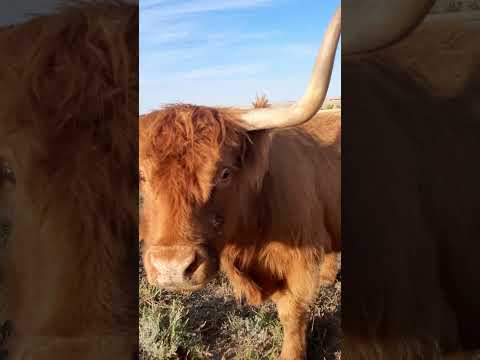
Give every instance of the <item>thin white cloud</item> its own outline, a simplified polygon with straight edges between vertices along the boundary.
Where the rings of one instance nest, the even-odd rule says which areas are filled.
[[[288,54],[292,57],[301,57],[314,59],[321,44],[315,44],[295,43],[286,44],[280,47],[278,51]]]
[[[171,70],[171,66],[175,65],[196,59],[196,60],[204,58],[208,55],[208,49],[197,47],[199,48],[170,50],[148,51],[140,51],[140,76],[162,76],[158,74]]]
[[[250,75],[274,67],[281,69],[292,62],[300,63],[310,71],[314,61],[319,45],[314,43],[302,43],[295,42],[279,44],[269,44],[265,46],[261,43],[246,43],[232,48],[227,40],[221,39],[216,42],[208,42],[203,45],[180,48],[140,51],[140,78],[163,78],[168,74],[169,78],[174,76],[178,79],[202,79],[237,76]],[[231,55],[216,64],[212,64],[212,60],[229,50]],[[191,69],[186,71],[178,72],[179,65],[182,69]],[[256,66],[244,64],[251,64],[253,58]],[[228,65],[232,60],[237,65]]]
[[[256,64],[248,64],[246,65],[232,65],[211,67],[196,69],[182,74],[181,76],[185,79],[191,80],[204,79],[227,78],[233,76],[249,76],[257,74],[258,72],[262,70],[262,67]]]
[[[168,0],[141,0],[140,3],[140,9],[148,8],[154,6],[159,5],[163,3],[168,2]]]
[[[252,41],[265,39],[273,34],[274,32],[258,34],[250,33],[241,33],[240,35],[233,33],[213,33],[209,30],[201,30],[195,15],[201,14],[207,12],[234,10],[271,5],[275,0],[191,0],[187,1],[159,0],[142,0],[141,6],[139,30],[140,36],[140,42],[149,46],[154,46],[169,43],[176,43],[184,41],[201,41],[204,45],[206,41],[213,42],[219,45],[226,45],[249,40]]]
[[[152,28],[146,28],[140,25],[139,35],[140,33],[140,42],[142,47],[142,44],[155,45],[161,44],[188,38],[194,33],[195,25],[190,22],[175,22],[171,23],[164,23]]]
[[[256,7],[268,5],[274,0],[194,0],[181,3],[171,4],[165,1],[151,1],[151,6],[142,6],[144,15],[155,13],[159,14],[165,17],[177,15],[193,14],[216,11],[221,11]]]
[[[204,42],[209,42],[211,46],[220,47],[226,46],[237,45],[236,46],[244,44],[251,46],[254,46],[260,44],[257,42],[267,41],[273,38],[282,34],[282,31],[273,31],[255,32],[231,32],[210,33],[202,34]]]

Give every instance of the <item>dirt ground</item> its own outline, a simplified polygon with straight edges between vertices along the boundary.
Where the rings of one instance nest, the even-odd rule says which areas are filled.
[[[273,304],[268,303],[258,308],[242,305],[235,301],[231,288],[226,278],[222,274],[203,290],[189,295],[175,294],[154,289],[147,284],[142,270],[140,276],[140,296],[139,300],[140,318],[140,339],[141,359],[146,360],[194,359],[237,360],[264,360],[277,359],[280,351],[282,336],[282,329]],[[310,313],[308,360],[336,360],[341,358],[341,275],[340,273],[334,286],[323,288]]]

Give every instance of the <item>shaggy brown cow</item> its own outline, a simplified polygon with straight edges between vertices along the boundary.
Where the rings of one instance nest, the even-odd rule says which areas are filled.
[[[347,84],[342,93],[344,123],[348,124],[344,135],[342,229],[345,248],[342,257],[343,284],[342,303],[342,326],[344,334],[342,357],[348,359],[440,359],[444,356],[461,359],[473,359],[471,351],[480,348],[480,307],[479,254],[480,173],[476,164],[480,148],[480,114],[478,110],[479,78],[470,76],[460,92],[455,82],[455,97],[438,97],[434,95],[449,91],[438,91],[440,82],[429,82],[438,86],[426,89],[417,77],[424,69],[413,74],[405,71],[401,61],[385,55],[388,49],[359,56],[353,41],[379,32],[386,44],[400,35],[385,30],[409,29],[421,19],[430,4],[416,0],[392,2],[391,13],[383,14],[386,23],[369,21],[368,13],[376,19],[383,19],[376,11],[375,1],[362,1],[368,12],[358,8],[359,1],[343,2],[345,16],[352,21],[344,29],[342,80]],[[415,47],[436,49],[433,55],[422,49],[427,61],[434,57],[440,62],[448,58],[455,45],[445,48],[447,55],[440,52],[423,37]],[[409,41],[416,41],[414,33],[402,41],[407,49]],[[456,53],[468,53],[467,49],[460,48]],[[457,22],[455,33],[463,25]],[[417,53],[416,62],[424,59]],[[355,16],[362,19],[355,24]],[[376,48],[383,43],[372,43]]]
[[[9,196],[15,206],[7,211],[11,214],[12,230],[7,246],[5,276],[7,292],[7,314],[13,325],[13,332],[8,341],[9,359],[131,359],[137,351],[137,260],[138,182],[135,173],[138,162],[138,7],[117,2],[105,4],[97,2],[63,8],[53,15],[39,17],[0,33],[0,50],[2,66],[0,73],[0,158],[3,162],[1,181],[10,185]]]
[[[140,152],[141,190],[144,195],[144,210],[141,216],[140,235],[145,244],[143,260],[149,282],[161,288],[195,290],[204,286],[221,267],[226,273],[238,297],[244,296],[249,303],[255,305],[272,298],[276,304],[285,334],[281,358],[291,360],[304,358],[306,348],[306,311],[316,297],[321,283],[334,281],[337,271],[336,252],[340,252],[340,125],[339,112],[322,113],[306,124],[299,126],[314,116],[323,102],[329,82],[340,31],[340,9],[328,28],[309,89],[303,98],[290,109],[255,109],[250,112],[189,105],[174,105],[143,116],[140,121]],[[277,129],[294,125],[298,127]]]

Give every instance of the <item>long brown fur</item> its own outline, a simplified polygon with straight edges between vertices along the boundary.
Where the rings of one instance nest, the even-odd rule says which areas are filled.
[[[285,333],[282,359],[301,359],[306,353],[306,311],[317,295],[321,284],[334,281],[337,271],[330,260],[340,248],[340,111],[321,113],[303,128],[281,130],[246,132],[239,125],[239,110],[211,108],[191,105],[174,105],[146,115],[140,119],[140,166],[144,171],[146,207],[141,218],[141,236],[145,243],[145,251],[156,246],[208,246],[214,249],[238,297],[243,297],[254,306],[270,299],[276,302]],[[208,220],[196,215],[213,203],[222,204],[225,223],[220,233],[207,240],[200,236],[196,223]],[[232,154],[240,157],[241,168],[227,191],[213,194],[214,181],[219,165]],[[155,271],[145,256],[144,261],[147,273]],[[151,200],[159,196],[157,203]]]
[[[2,59],[2,81],[0,149],[16,173],[15,204],[12,235],[9,241],[5,272],[7,287],[8,315],[13,324],[13,333],[8,344],[9,358],[15,359],[24,356],[35,359],[65,358],[80,359],[131,358],[137,350],[136,320],[137,316],[136,255],[135,237],[138,212],[136,169],[138,145],[136,116],[138,112],[138,7],[117,2],[106,3],[86,2],[80,5],[64,7],[53,15],[39,17],[0,33],[0,44]]]
[[[178,105],[162,111],[151,113],[141,123],[148,123],[148,127],[142,134],[142,139],[146,141],[140,145],[145,149],[145,160],[151,162],[155,167],[155,180],[164,181],[164,186],[168,186],[171,190],[177,192],[171,196],[180,200],[185,193],[190,193],[191,198],[187,199],[197,202],[205,200],[206,195],[202,187],[201,181],[198,177],[199,170],[208,159],[218,157],[222,146],[239,146],[241,142],[247,141],[247,134],[233,123],[234,115],[227,110],[223,112],[187,105]],[[186,176],[178,177],[178,172],[185,172]]]

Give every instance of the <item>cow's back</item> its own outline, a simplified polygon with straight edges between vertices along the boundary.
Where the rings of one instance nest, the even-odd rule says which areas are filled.
[[[333,110],[322,110],[309,122],[303,126],[305,130],[316,138],[319,144],[321,144],[323,157],[320,157],[320,161],[324,162],[332,172],[332,176],[331,181],[326,188],[322,189],[327,192],[331,192],[334,196],[326,203],[327,209],[327,220],[330,225],[330,230],[334,236],[333,250],[337,251],[341,251],[341,110],[337,109]],[[318,174],[323,177],[326,174]]]
[[[340,116],[340,111],[326,111],[320,113],[308,123],[300,128],[278,130],[273,133],[269,172],[276,180],[279,191],[272,196],[278,202],[272,206],[272,211],[281,212],[280,218],[285,218],[288,223],[300,226],[313,232],[322,231],[321,226],[325,225],[325,229],[329,236],[328,244],[322,244],[328,250],[340,251],[340,227],[341,223],[340,212],[340,169],[341,165],[340,136],[341,125]],[[289,194],[282,193],[286,188]]]

